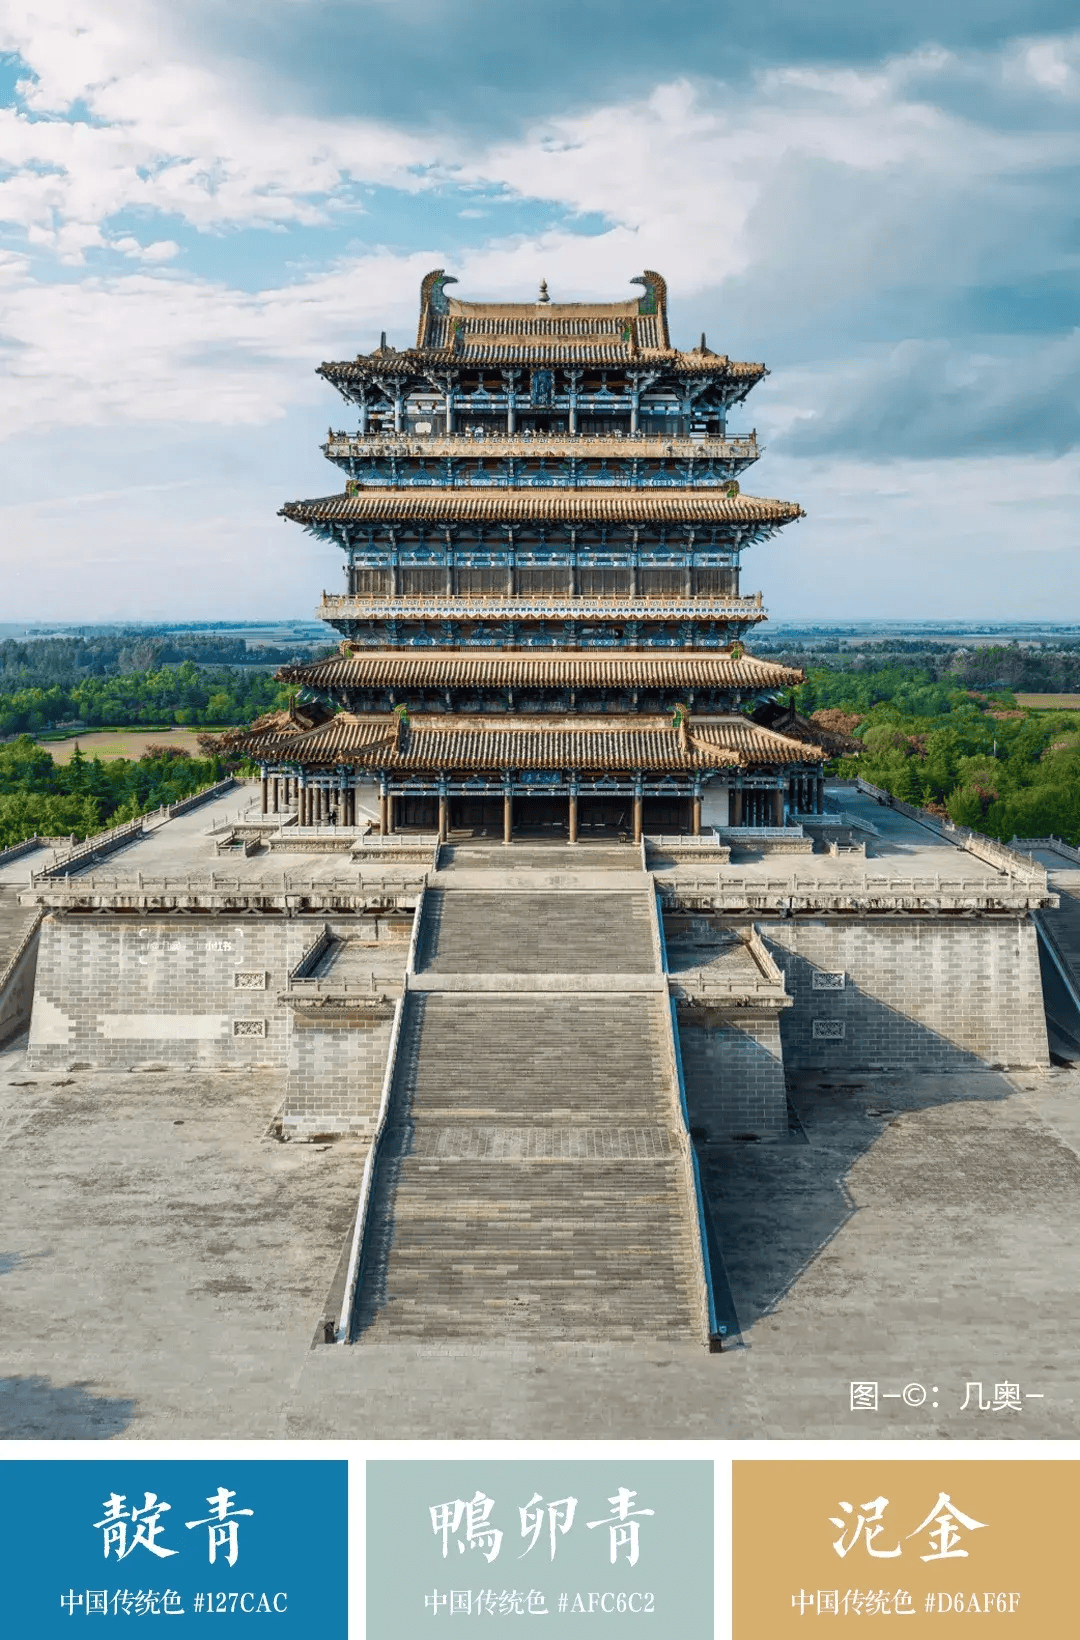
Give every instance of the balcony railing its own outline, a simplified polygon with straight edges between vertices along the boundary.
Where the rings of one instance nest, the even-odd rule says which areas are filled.
[[[699,438],[607,432],[598,434],[542,433],[440,433],[429,435],[383,432],[363,434],[332,430],[323,449],[330,458],[442,457],[459,459],[467,456],[528,458],[589,459],[611,456],[652,460],[668,457],[697,460],[723,460],[747,463],[757,460],[763,449],[753,434],[745,438]]]
[[[767,619],[760,592],[751,597],[665,597],[610,595],[589,596],[527,595],[517,597],[478,595],[396,595],[376,594],[332,595],[324,592],[319,614],[323,620],[352,616],[363,619],[452,619],[523,620],[542,619],[585,620],[595,618],[645,621],[688,619],[757,621]]]

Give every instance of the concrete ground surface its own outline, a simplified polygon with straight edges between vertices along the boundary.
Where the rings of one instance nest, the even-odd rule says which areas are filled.
[[[701,1168],[741,1332],[721,1355],[690,1345],[315,1346],[348,1242],[364,1155],[364,1143],[281,1144],[269,1131],[284,1088],[280,1072],[27,1072],[24,1038],[0,1054],[0,1436],[6,1439],[221,1438],[1074,1438],[1080,1435],[1077,1292],[1080,1281],[1080,1072],[807,1078],[792,1088],[792,1140],[785,1144],[734,1144],[704,1149]],[[850,1411],[851,1381],[877,1381],[878,1411]],[[960,1410],[968,1385],[979,1381],[987,1408]],[[926,1390],[919,1407],[901,1399],[906,1385]]]

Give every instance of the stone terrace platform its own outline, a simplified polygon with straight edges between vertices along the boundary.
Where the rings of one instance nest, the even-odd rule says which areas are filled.
[[[840,787],[829,800],[873,825],[866,857],[823,852],[782,859],[736,845],[726,865],[683,860],[651,877],[631,845],[452,842],[435,861],[380,859],[369,867],[323,849],[217,854],[226,827],[259,822],[241,791],[166,823],[65,880],[27,881],[43,852],[7,865],[0,880],[23,917],[83,903],[61,930],[151,926],[159,953],[193,928],[248,930],[251,969],[272,967],[269,941],[286,938],[292,970],[325,924],[331,943],[301,985],[399,995],[415,904],[464,890],[525,906],[554,892],[601,905],[659,887],[667,906],[667,975],[622,973],[620,987],[676,995],[691,1117],[729,1334],[721,1356],[678,1338],[684,1320],[604,1342],[498,1323],[506,1289],[476,1288],[484,1314],[454,1338],[429,1334],[419,1286],[403,1309],[426,1323],[396,1330],[382,1312],[353,1349],[312,1345],[341,1298],[359,1180],[371,1135],[362,1123],[332,1144],[280,1144],[282,1109],[337,1061],[272,1057],[282,978],[243,1005],[270,1018],[271,1033],[248,1068],[140,1050],[132,1065],[94,1066],[57,1046],[46,1064],[27,1064],[24,1041],[0,1054],[0,1140],[11,1152],[10,1191],[0,1212],[0,1282],[10,1323],[0,1344],[0,1435],[57,1437],[725,1437],[1000,1438],[1080,1436],[1071,1295],[1080,1276],[1080,1073],[1047,1067],[1031,908],[1056,909],[1040,863],[998,863],[959,847],[939,828]],[[534,1150],[545,1123],[491,1103],[459,1128],[435,1116],[417,1163],[463,1181],[487,1147]],[[422,950],[413,1000],[446,1012],[459,983],[543,992],[550,931],[536,927],[532,974],[515,976],[505,955],[470,963],[466,945],[432,964]],[[735,1045],[744,1088],[791,1102],[782,1132],[731,1124],[710,1094]],[[919,1411],[890,1400],[877,1415],[849,1411],[848,1381],[938,1385]],[[1026,1396],[1021,1415],[960,1414],[966,1380],[1019,1381]],[[603,942],[587,927],[582,946],[594,1001],[603,988]],[[458,1305],[454,1248],[442,1248],[450,1311]],[[539,1200],[529,1209],[550,1241],[560,1224]],[[606,1218],[599,1253],[611,1260],[618,1245]],[[513,1089],[496,1067],[490,1097]],[[417,1084],[430,1115],[442,1095]],[[663,1290],[686,1313],[678,1279]]]
[[[1080,1437],[1080,1370],[1076,1361],[1074,1296],[1080,1275],[1080,1074],[811,1077],[791,1089],[802,1132],[789,1146],[722,1145],[702,1151],[707,1198],[721,1235],[742,1344],[719,1355],[673,1342],[390,1341],[345,1349],[313,1344],[351,1223],[366,1142],[282,1146],[269,1133],[282,1088],[274,1073],[28,1071],[20,1045],[0,1053],[0,1134],[7,1180],[0,1206],[0,1284],[6,1321],[0,1341],[0,1439],[865,1439],[1075,1439]],[[849,1410],[849,1380],[877,1379],[884,1394],[920,1382],[929,1392],[921,1408],[883,1399],[877,1414]],[[968,1380],[1020,1383],[1022,1412],[960,1411]]]

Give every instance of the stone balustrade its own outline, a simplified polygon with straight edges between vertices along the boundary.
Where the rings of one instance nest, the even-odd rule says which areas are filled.
[[[204,876],[153,877],[138,871],[124,877],[104,877],[95,873],[65,878],[40,878],[20,896],[22,904],[37,904],[56,910],[108,910],[177,911],[182,910],[311,912],[324,910],[354,912],[376,903],[411,909],[427,881],[427,874],[391,877],[362,874],[341,878],[243,877],[214,873]]]
[[[1045,873],[1041,881],[1017,879],[997,882],[967,877],[876,875],[846,871],[841,878],[745,876],[684,870],[673,873],[659,873],[656,880],[666,908],[683,905],[754,915],[836,912],[865,913],[995,912],[1017,912],[1057,907],[1059,897],[1047,891]]]

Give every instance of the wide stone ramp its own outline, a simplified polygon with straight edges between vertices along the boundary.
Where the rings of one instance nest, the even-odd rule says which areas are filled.
[[[425,895],[418,964],[420,971],[449,974],[641,974],[657,972],[646,891],[546,893],[512,889],[490,892],[435,888]]]
[[[485,997],[458,994],[409,994],[396,1073],[390,1128],[384,1139],[362,1264],[354,1336],[361,1342],[447,1338],[682,1339],[700,1336],[698,1254],[690,1216],[687,1167],[665,1072],[661,992],[598,997],[567,994]]]

